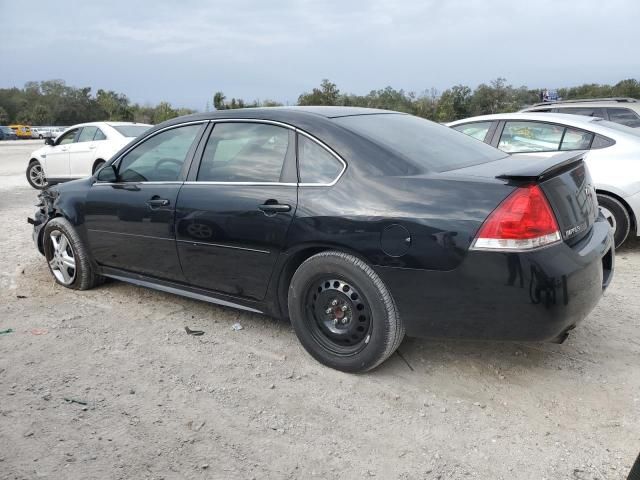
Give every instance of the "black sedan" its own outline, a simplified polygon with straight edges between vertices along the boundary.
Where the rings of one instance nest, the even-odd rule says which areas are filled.
[[[34,239],[58,284],[80,290],[91,288],[107,277],[236,308],[290,319],[303,346],[315,359],[334,368],[351,372],[364,371],[379,365],[395,351],[405,335],[528,341],[560,341],[594,308],[612,277],[614,262],[611,228],[599,211],[591,179],[580,154],[570,152],[543,160],[509,157],[498,150],[444,126],[402,113],[345,107],[297,107],[221,111],[178,118],[154,127],[115,155],[95,176],[43,190],[34,223]]]

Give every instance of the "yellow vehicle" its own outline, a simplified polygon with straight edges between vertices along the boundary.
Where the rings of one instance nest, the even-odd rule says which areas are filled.
[[[21,125],[9,125],[9,126],[16,134],[20,139],[30,139],[32,138],[32,134],[31,130],[29,126]]]

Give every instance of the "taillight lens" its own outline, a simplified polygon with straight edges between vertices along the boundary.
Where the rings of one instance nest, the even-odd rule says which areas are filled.
[[[520,251],[533,249],[549,245],[560,241],[561,237],[558,225],[554,214],[544,194],[537,184],[518,188],[505,199],[490,215],[481,227],[471,248],[477,250]]]

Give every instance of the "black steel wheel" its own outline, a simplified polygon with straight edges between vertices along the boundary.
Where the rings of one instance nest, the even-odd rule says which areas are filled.
[[[324,275],[320,275],[308,288],[305,306],[305,320],[310,331],[318,343],[338,355],[349,355],[356,353],[364,347],[369,339],[371,326],[371,311],[367,300],[350,281]]]
[[[376,367],[390,356],[398,347],[404,336],[404,327],[392,297],[383,282],[370,266],[359,258],[342,252],[326,251],[313,256],[301,264],[294,274],[289,287],[288,303],[291,322],[302,345],[317,361],[336,369],[349,372],[362,372]]]

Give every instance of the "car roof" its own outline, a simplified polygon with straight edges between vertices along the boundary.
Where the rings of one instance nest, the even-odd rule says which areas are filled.
[[[285,122],[289,121],[293,122],[305,118],[329,119],[350,116],[381,114],[401,114],[402,112],[371,108],[338,106],[284,106],[281,107],[242,108],[238,109],[216,110],[210,112],[198,113],[172,119],[169,120],[162,125],[167,125],[189,121],[209,120],[225,118],[237,118],[254,119],[277,120]]]
[[[127,125],[135,125],[151,127],[152,125],[142,123],[130,122],[121,122],[102,121],[98,122],[89,122],[77,124],[67,127],[54,127],[57,128],[64,128],[65,130],[74,128],[78,128],[88,126],[93,126],[100,127],[107,126],[111,127]]]
[[[587,106],[620,106],[622,107],[627,106],[640,107],[640,100],[628,97],[613,97],[609,98],[578,99],[572,100],[548,101],[534,104],[526,108],[551,107],[557,106],[568,107],[578,107],[586,105]]]

